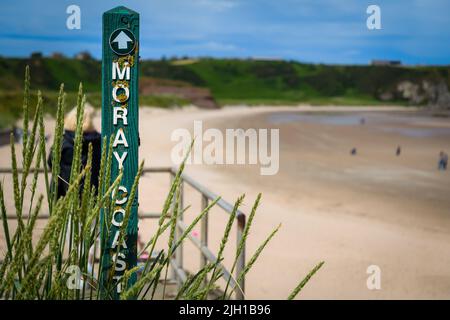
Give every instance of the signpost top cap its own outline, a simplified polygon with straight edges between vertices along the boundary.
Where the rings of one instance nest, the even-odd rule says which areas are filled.
[[[124,14],[131,15],[129,14],[138,15],[140,14],[124,6],[118,6],[116,7],[105,12],[104,11],[104,15],[109,14]]]

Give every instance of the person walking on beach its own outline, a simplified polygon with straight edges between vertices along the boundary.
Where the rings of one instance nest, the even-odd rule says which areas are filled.
[[[400,156],[401,152],[401,146],[398,146],[396,150],[396,156]]]
[[[75,135],[77,120],[77,110],[75,108],[66,115],[64,122],[64,130],[60,164],[60,172],[57,191],[58,198],[63,197],[67,192],[69,186],[72,163],[74,152]],[[93,118],[95,114],[95,110],[91,106],[86,106],[83,117],[83,139],[81,160],[83,168],[87,165],[89,144],[92,144],[93,152],[92,157],[91,180],[91,184],[98,190],[101,153],[101,135],[95,128],[93,122]],[[48,164],[51,170],[52,166],[52,153],[50,152],[48,159]]]
[[[442,150],[439,154],[439,156],[438,169],[444,171],[447,169],[448,159],[448,154],[443,151]]]
[[[93,122],[95,111],[92,107],[86,106],[84,111],[82,128],[83,132],[83,137],[81,159],[83,168],[87,165],[88,157],[89,144],[92,144],[92,150],[91,186],[95,186],[95,189],[98,193],[99,178],[101,155],[101,134],[95,128]],[[66,116],[64,120],[64,130],[62,147],[61,151],[60,170],[58,185],[56,192],[58,198],[65,196],[68,190],[69,186],[71,172],[72,162],[74,154],[75,134],[77,123],[77,111],[74,107]],[[88,266],[88,272],[91,273],[93,268],[95,256],[94,248],[99,246],[94,245],[89,249]],[[48,159],[48,165],[52,169],[52,152],[50,152]],[[53,180],[51,185],[55,186]]]

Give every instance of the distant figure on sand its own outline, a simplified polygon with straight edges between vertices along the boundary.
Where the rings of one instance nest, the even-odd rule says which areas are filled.
[[[445,152],[441,151],[439,155],[438,169],[441,170],[446,170],[447,168],[448,160],[448,156]]]
[[[12,129],[13,137],[14,135],[14,140],[17,142],[21,142],[23,137],[23,130],[19,128],[14,125]]]
[[[398,146],[396,150],[396,156],[399,156],[401,153],[401,146]]]
[[[356,155],[357,153],[357,149],[356,148],[352,148],[351,151],[351,155]]]

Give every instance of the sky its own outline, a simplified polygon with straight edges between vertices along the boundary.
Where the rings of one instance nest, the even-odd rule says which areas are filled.
[[[0,55],[26,57],[36,50],[48,55],[54,52],[61,52],[68,56],[87,50],[96,58],[101,59],[102,13],[118,5],[123,5],[140,13],[140,54],[143,59],[155,59],[174,56],[236,58],[277,58],[315,63],[340,64],[367,64],[373,59],[401,60],[405,64],[450,64],[450,0],[219,0],[139,0],[127,1],[105,0],[40,0],[1,0],[0,21]],[[365,22],[369,16],[366,11],[368,6],[373,4],[378,5],[381,11],[381,29],[369,30]],[[69,16],[66,12],[68,5],[78,5],[81,11],[81,29],[69,30],[65,24]]]

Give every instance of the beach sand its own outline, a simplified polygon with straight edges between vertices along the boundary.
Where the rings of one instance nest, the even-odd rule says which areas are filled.
[[[248,275],[246,281],[246,297],[250,299],[285,299],[300,280],[320,261],[326,261],[324,265],[297,297],[307,299],[413,299],[450,298],[450,172],[437,172],[437,157],[440,150],[450,151],[450,122],[448,118],[432,117],[416,110],[393,107],[360,108],[340,107],[256,107],[234,106],[216,110],[203,110],[188,108],[182,110],[140,109],[141,159],[146,159],[146,166],[172,166],[170,154],[175,142],[171,140],[171,133],[178,128],[193,129],[193,120],[202,120],[205,128],[217,128],[223,132],[227,128],[272,128],[280,130],[280,165],[278,175],[261,176],[259,165],[189,165],[185,171],[202,184],[231,203],[241,194],[246,194],[242,211],[249,213],[254,200],[260,191],[263,195],[247,245],[247,260],[271,231],[281,223],[280,231],[270,243]],[[142,180],[140,190],[140,211],[153,212],[160,210],[168,188],[169,176],[162,174],[146,174]],[[216,208],[210,214],[209,246],[216,253],[228,216],[223,210]],[[185,205],[192,204],[184,219],[189,222],[200,210],[200,194],[186,186]],[[372,264],[381,268],[381,290],[367,289],[367,269]],[[198,267],[200,259],[198,251],[190,244],[184,246],[185,267],[192,272]],[[143,239],[149,239],[155,227],[156,220],[147,220],[140,223],[140,232]],[[2,146],[0,150],[0,167],[10,167],[9,147]],[[235,248],[235,228],[226,253],[225,264],[231,264]],[[402,148],[401,156],[394,155],[398,144]],[[49,135],[54,122],[47,119]],[[350,156],[351,148],[357,148],[357,155]],[[5,184],[11,183],[9,177],[4,176]],[[8,207],[13,207],[11,192]],[[200,232],[196,227],[194,235]],[[2,246],[4,241],[0,233]]]

